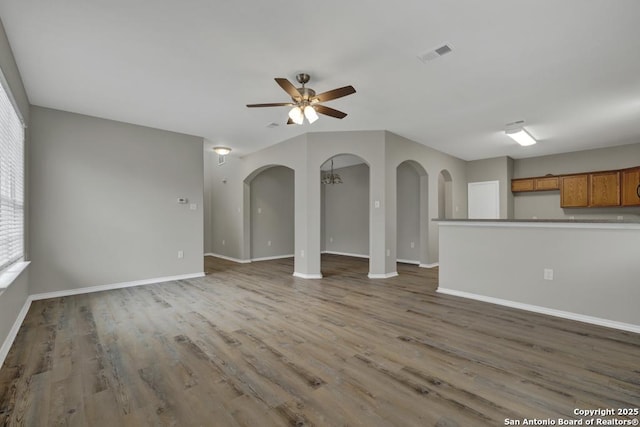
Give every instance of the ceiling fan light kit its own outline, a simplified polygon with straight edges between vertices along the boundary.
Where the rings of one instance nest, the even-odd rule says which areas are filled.
[[[289,114],[288,114],[290,118],[295,124],[302,125],[304,120],[304,116],[302,111],[300,107],[296,106],[290,110]]]
[[[262,107],[271,107],[288,106],[293,108],[289,112],[289,119],[286,124],[303,124],[305,116],[309,123],[313,123],[319,118],[318,113],[340,119],[344,118],[348,115],[341,111],[322,105],[321,103],[346,96],[356,92],[353,86],[347,86],[331,90],[317,95],[314,90],[305,86],[310,81],[310,76],[305,73],[301,73],[296,76],[296,80],[303,86],[296,88],[290,81],[285,78],[275,78],[276,83],[291,96],[292,102],[278,103],[248,104],[247,107],[251,108]]]
[[[231,148],[222,146],[215,146],[217,147],[213,147],[213,151],[219,155],[223,156],[227,155],[231,152]]]

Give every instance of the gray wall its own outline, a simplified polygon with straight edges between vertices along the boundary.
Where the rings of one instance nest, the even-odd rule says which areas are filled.
[[[29,266],[10,286],[4,293],[0,294],[0,347],[6,339],[21,309],[27,300],[29,292]],[[26,123],[29,123],[30,117],[29,102],[5,32],[2,24],[0,21],[0,68],[8,84],[12,94]],[[28,195],[29,182],[28,177],[29,166],[27,160],[25,167],[26,191]],[[30,151],[29,140],[30,132],[27,127],[26,134],[26,152]],[[29,232],[29,226],[28,221],[24,221],[26,225],[25,234],[28,238]],[[26,205],[26,213],[29,209],[28,201],[25,201]],[[28,243],[26,247],[27,255],[29,250]]]
[[[294,170],[281,166],[276,166],[263,171],[253,178],[250,183],[251,235],[251,259],[284,256],[293,256],[294,249]]]
[[[203,241],[204,247],[204,252],[208,253],[212,252],[213,243],[211,229],[213,210],[213,197],[211,189],[212,189],[214,177],[213,168],[217,163],[217,155],[211,149],[203,151],[203,160],[204,186],[203,203],[204,237]]]
[[[322,200],[324,215],[324,232],[325,250],[329,252],[337,252],[369,257],[369,167],[365,164],[336,169],[343,180],[343,184],[329,185],[323,185],[324,200]]]
[[[210,223],[206,228],[211,240],[211,253],[243,261],[250,260],[250,212],[247,208],[250,204],[250,189],[246,180],[269,166],[282,165],[295,171],[295,274],[301,277],[320,277],[320,253],[322,249],[332,250],[322,236],[326,237],[328,218],[322,219],[322,191],[320,181],[320,167],[327,160],[342,153],[360,156],[369,166],[369,189],[368,193],[369,213],[369,248],[362,253],[370,255],[370,276],[377,277],[392,275],[396,271],[397,185],[397,166],[410,159],[422,168],[421,185],[425,186],[424,208],[425,214],[421,214],[420,259],[422,264],[436,263],[438,258],[438,242],[437,225],[429,220],[438,216],[437,185],[437,174],[445,168],[452,176],[452,195],[453,217],[465,218],[467,209],[466,180],[466,162],[386,131],[355,131],[351,132],[323,132],[303,134],[254,153],[240,157],[232,152],[224,166],[217,166],[208,161],[205,166],[211,168],[211,178],[206,187],[211,199]],[[375,201],[381,206],[375,209]]]
[[[500,219],[506,219],[513,218],[514,207],[513,196],[511,189],[512,170],[514,164],[512,159],[508,157],[498,157],[496,158],[485,159],[467,162],[467,176],[468,182],[499,181],[500,213]]]
[[[636,224],[628,225],[624,228],[618,224],[603,225],[570,223],[550,225],[540,224],[518,225],[508,224],[463,224],[449,223],[440,226],[441,251],[439,284],[441,288],[604,319],[640,326],[640,312],[636,304],[640,300],[638,246],[640,239],[640,227]],[[543,269],[554,269],[554,281],[543,280]],[[486,249],[489,241],[491,250]]]
[[[627,168],[640,165],[640,143],[637,144],[539,157],[515,160],[513,178],[519,178],[537,176],[543,176],[547,174],[563,174]],[[635,207],[598,209],[594,208],[564,209],[560,208],[560,191],[551,191],[549,192],[535,192],[519,193],[515,195],[514,202],[515,218],[522,219],[538,218],[567,219],[571,217],[578,219],[617,219],[620,215],[625,219],[640,219],[640,208]]]
[[[386,132],[386,143],[385,158],[388,172],[394,171],[386,176],[387,226],[387,238],[392,242],[396,242],[396,229],[397,225],[396,214],[396,169],[398,165],[407,160],[412,160],[424,170],[428,189],[427,194],[427,215],[421,219],[421,224],[425,229],[422,237],[420,262],[424,265],[434,264],[438,262],[438,227],[436,222],[430,221],[439,216],[438,185],[438,174],[445,169],[451,176],[451,196],[452,218],[467,218],[467,191],[466,162],[462,160],[425,146],[390,132]],[[386,259],[395,264],[395,245],[391,245],[391,255]]]
[[[414,167],[406,161],[398,166],[397,171],[397,259],[406,261],[410,261],[420,263],[420,176]],[[413,248],[410,246],[413,242]]]
[[[33,106],[31,118],[31,186],[30,190],[31,214],[31,294],[162,277],[203,272],[203,142],[201,138]],[[188,204],[177,204],[177,197],[185,197],[198,207],[191,211]],[[179,260],[176,253],[181,249],[185,257]]]

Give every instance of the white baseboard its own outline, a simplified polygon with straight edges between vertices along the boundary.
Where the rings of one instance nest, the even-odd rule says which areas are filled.
[[[340,252],[334,251],[324,251],[320,252],[323,254],[327,254],[344,256],[360,258],[364,258],[369,259],[369,255]]]
[[[396,262],[400,263],[416,265],[420,265],[420,261],[411,260],[401,259],[397,259]]]
[[[255,262],[273,260],[280,259],[293,258],[294,256],[294,254],[289,254],[291,255],[282,255],[266,257],[253,258],[252,257],[251,262]]]
[[[436,292],[450,295],[457,296],[509,307],[548,315],[587,323],[636,333],[640,333],[640,325],[631,324],[585,315],[559,310],[533,305],[486,296],[449,289],[443,288],[438,288]]]
[[[94,286],[44,293],[35,294],[28,296],[31,301],[68,296],[123,288],[159,283],[178,280],[182,280],[206,276],[204,272],[196,273],[181,275],[161,277],[141,280]]]
[[[0,348],[0,369],[2,367],[10,349],[26,316],[30,307],[32,300],[30,297],[28,297],[18,315],[16,319],[5,340]]]
[[[438,262],[435,263],[425,264],[420,264],[419,267],[424,268],[432,268],[440,266]]]
[[[247,260],[239,259],[222,255],[213,253],[205,253],[204,256],[210,256],[227,260],[238,263],[243,263],[241,264],[247,263],[251,263],[251,260]]]
[[[306,279],[320,279],[323,277],[322,274],[308,274],[304,273],[294,272],[293,275],[295,277]]]
[[[394,277],[398,276],[398,273],[396,272],[391,272],[389,273],[378,274],[370,273],[368,274],[368,278],[373,279],[385,279]]]

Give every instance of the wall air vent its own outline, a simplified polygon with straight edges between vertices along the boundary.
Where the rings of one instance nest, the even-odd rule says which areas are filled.
[[[424,63],[434,60],[453,51],[450,45],[445,44],[430,50],[419,55],[418,54],[418,59]]]

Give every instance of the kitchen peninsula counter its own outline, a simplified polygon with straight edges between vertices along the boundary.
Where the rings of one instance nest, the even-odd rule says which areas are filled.
[[[438,292],[470,298],[640,333],[640,310],[637,305],[640,300],[640,220],[564,220],[550,219],[508,220],[448,219],[437,221],[439,228],[439,285]]]

